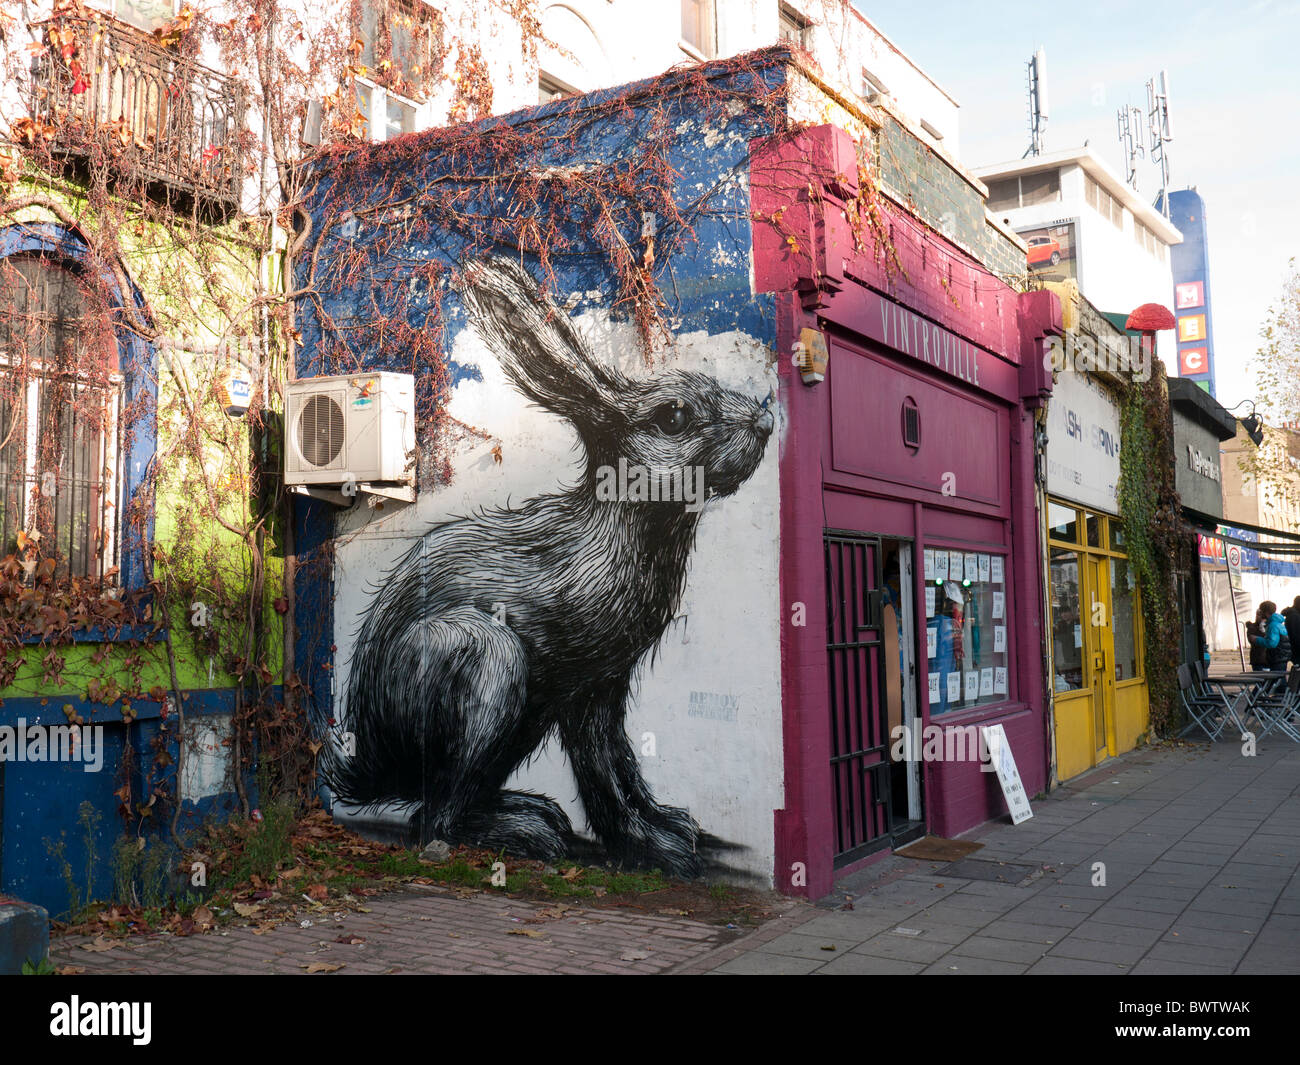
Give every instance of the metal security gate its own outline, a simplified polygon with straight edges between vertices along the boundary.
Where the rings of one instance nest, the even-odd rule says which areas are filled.
[[[891,819],[890,771],[881,618],[882,601],[881,544],[880,539],[832,529],[825,534],[832,789],[835,823],[835,864],[837,868],[889,844]]]

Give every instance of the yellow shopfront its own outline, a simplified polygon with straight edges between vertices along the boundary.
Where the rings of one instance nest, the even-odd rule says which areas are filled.
[[[1056,779],[1063,782],[1097,765],[1106,758],[1132,749],[1148,727],[1149,708],[1143,667],[1141,613],[1135,579],[1125,549],[1120,519],[1071,502],[1049,498],[1047,521],[1052,674],[1055,714]]]

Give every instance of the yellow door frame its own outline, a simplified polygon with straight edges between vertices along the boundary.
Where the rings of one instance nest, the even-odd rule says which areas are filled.
[[[1086,591],[1089,611],[1087,654],[1085,661],[1085,685],[1094,692],[1094,744],[1093,765],[1116,753],[1115,727],[1114,654],[1114,638],[1110,591],[1110,559],[1103,555],[1084,553],[1087,575]]]
[[[1119,519],[1074,504],[1049,497],[1048,513],[1045,517],[1049,547],[1073,550],[1079,563],[1079,588],[1082,610],[1089,612],[1084,625],[1083,687],[1070,695],[1062,693],[1055,700],[1064,706],[1077,699],[1087,699],[1092,710],[1091,749],[1078,751],[1070,764],[1086,761],[1094,766],[1108,757],[1118,754],[1116,658],[1114,640],[1114,620],[1111,588],[1112,558],[1128,558],[1120,537]],[[1122,682],[1125,686],[1145,683],[1143,632],[1139,602],[1135,598],[1133,628],[1139,674]],[[1055,658],[1052,654],[1053,685],[1055,689]],[[1073,512],[1073,522],[1066,521],[1066,512]],[[1053,511],[1060,520],[1052,525]]]

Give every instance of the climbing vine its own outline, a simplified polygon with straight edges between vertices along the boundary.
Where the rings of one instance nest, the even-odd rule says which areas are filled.
[[[1126,382],[1121,411],[1121,435],[1119,501],[1127,553],[1139,586],[1144,630],[1145,670],[1150,707],[1150,728],[1155,735],[1168,736],[1175,722],[1178,703],[1177,674],[1180,624],[1175,572],[1192,564],[1190,542],[1182,522],[1179,497],[1174,485],[1174,450],[1170,409],[1163,363],[1153,355],[1149,378]]]
[[[519,16],[525,54],[534,54],[541,31],[533,0],[496,0],[451,26],[424,5],[392,0],[369,25],[357,0],[325,0],[310,10],[259,0],[184,8],[149,32],[121,22],[77,0],[0,1],[0,235],[17,253],[1,263],[0,469],[4,469],[0,554],[0,691],[12,697],[37,696],[75,725],[123,724],[127,738],[116,791],[122,823],[132,833],[179,827],[181,767],[189,754],[186,715],[198,690],[232,693],[229,782],[245,815],[256,804],[244,782],[256,759],[271,787],[303,802],[313,794],[314,743],[294,650],[328,645],[330,633],[294,624],[293,581],[331,566],[328,547],[300,556],[293,548],[289,499],[280,481],[282,382],[293,373],[295,301],[283,280],[292,263],[286,242],[302,197],[304,162],[369,132],[358,110],[362,80],[420,102],[438,97],[454,120],[476,117],[492,106],[483,57],[473,39],[493,8]],[[122,464],[117,473],[80,474],[107,502],[101,517],[74,496],[73,453]],[[78,555],[64,538],[71,506],[88,532]],[[66,279],[54,314],[40,304],[52,270]],[[157,704],[153,738],[133,729],[142,701]],[[233,380],[247,390],[242,417],[231,417]],[[157,441],[146,461],[135,462],[133,448],[140,437]],[[202,67],[216,56],[225,74]],[[19,477],[9,468],[22,447]]]

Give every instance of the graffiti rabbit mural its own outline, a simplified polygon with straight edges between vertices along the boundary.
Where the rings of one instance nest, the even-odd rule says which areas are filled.
[[[681,876],[701,874],[700,827],[687,810],[658,804],[641,774],[624,722],[637,668],[662,639],[680,601],[702,511],[683,497],[650,502],[605,490],[612,468],[700,472],[706,497],[733,495],[759,467],[774,421],[766,405],[703,374],[675,370],[636,380],[600,363],[528,273],[515,263],[496,259],[466,269],[460,292],[481,336],[522,395],[573,424],[585,455],[585,471],[575,487],[436,525],[392,568],[366,610],[357,635],[346,688],[347,727],[355,739],[349,756],[329,747],[324,774],[338,800],[372,807],[391,802],[412,803],[412,829],[422,842],[435,838],[505,850],[519,857],[550,858],[564,854],[574,839],[570,821],[557,802],[543,794],[503,790],[508,778],[550,735],[557,735],[568,757],[590,826],[611,858]]]

